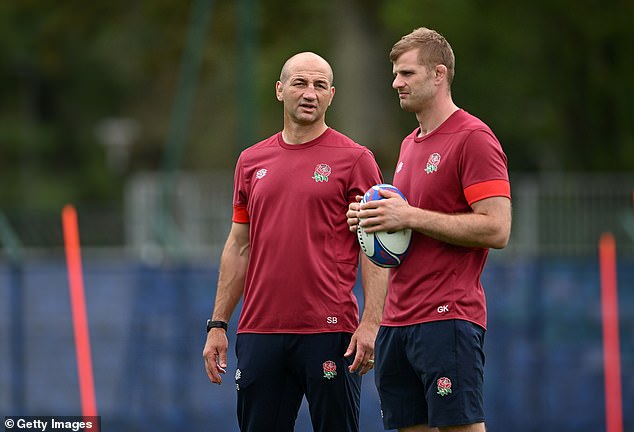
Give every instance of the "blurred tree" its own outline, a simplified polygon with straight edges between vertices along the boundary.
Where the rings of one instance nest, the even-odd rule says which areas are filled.
[[[611,0],[607,1],[539,0],[523,2],[457,0],[449,2],[411,0],[389,1],[381,1],[381,15],[394,40],[415,27],[424,26],[434,28],[446,36],[456,52],[457,69],[453,95],[459,105],[486,120],[493,128],[505,147],[512,170],[620,171],[634,169],[634,117],[629,106],[634,90],[628,78],[634,75],[634,32],[631,25],[634,20],[634,2]]]
[[[634,21],[634,3],[623,1],[595,1],[575,2],[569,0],[550,3],[544,1],[542,26],[545,34],[553,37],[543,39],[543,63],[552,66],[552,85],[550,95],[559,117],[558,133],[562,143],[559,162],[555,168],[579,170],[621,170],[634,168],[634,119],[629,101],[634,97],[634,87],[631,83],[631,78],[634,74],[634,33],[631,26]]]
[[[252,120],[254,140],[271,134],[281,128],[281,109],[272,92],[283,61],[297,51],[312,50],[331,60],[335,69],[337,96],[328,118],[333,126],[372,148],[384,169],[392,169],[400,139],[416,126],[412,115],[400,111],[391,86],[391,67],[387,55],[393,42],[419,25],[435,28],[446,36],[455,50],[458,64],[453,96],[459,105],[488,121],[504,144],[512,170],[634,170],[634,120],[630,107],[634,89],[629,77],[634,76],[634,2],[619,0],[570,0],[521,2],[458,0],[443,2],[432,0],[347,0],[315,1],[254,0],[244,3],[216,0],[185,152],[181,169],[231,170],[238,152],[241,128]],[[190,3],[165,0],[62,2],[47,0],[8,0],[0,4],[0,180],[11,187],[0,188],[0,207],[58,209],[66,201],[119,203],[127,174],[160,168],[187,28]],[[120,174],[108,168],[105,150],[94,131],[103,118],[131,118],[140,126],[138,139],[133,142],[128,170]],[[256,50],[240,57],[239,30],[249,10],[238,11],[238,3],[254,9],[248,32],[257,40]],[[250,68],[250,74],[240,73],[241,68]],[[240,118],[257,114],[257,119]]]
[[[4,96],[0,105],[1,176],[4,184],[14,184],[14,188],[3,188],[0,194],[3,203],[7,201],[23,206],[46,207],[59,204],[60,200],[112,198],[118,194],[120,186],[115,179],[110,177],[103,162],[102,149],[96,145],[93,130],[95,120],[116,110],[125,92],[126,77],[119,75],[115,65],[94,46],[104,35],[108,18],[113,17],[113,9],[97,4],[93,7],[79,8],[72,4],[47,1],[25,1],[21,2],[3,2],[0,11],[0,50],[3,60],[1,87]]]

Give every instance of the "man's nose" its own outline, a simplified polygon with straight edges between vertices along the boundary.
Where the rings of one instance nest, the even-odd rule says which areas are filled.
[[[316,98],[316,91],[314,86],[312,85],[308,85],[303,95],[305,99],[311,99],[311,100]]]

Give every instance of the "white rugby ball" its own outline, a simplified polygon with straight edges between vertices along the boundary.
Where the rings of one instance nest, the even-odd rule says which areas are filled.
[[[364,229],[359,225],[357,229],[357,237],[362,250],[372,262],[379,266],[388,268],[399,266],[406,256],[411,242],[412,234],[412,229],[405,229],[393,232],[381,231],[374,233],[366,233]],[[369,189],[364,195],[360,203],[364,203],[385,198],[379,194],[379,189],[386,189],[398,193],[402,198],[406,200],[405,196],[394,186],[389,184],[378,184]]]

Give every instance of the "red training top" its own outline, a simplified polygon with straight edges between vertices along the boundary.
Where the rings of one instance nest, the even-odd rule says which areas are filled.
[[[237,333],[291,333],[354,332],[358,326],[359,314],[357,301],[352,291],[356,280],[359,250],[355,234],[349,231],[346,219],[348,204],[375,184],[382,182],[382,176],[371,152],[330,127],[318,138],[305,144],[289,145],[283,141],[281,132],[243,151],[237,163],[234,184],[234,223],[250,223],[250,253],[245,285],[243,305]]]
[[[472,212],[470,204],[488,197],[499,196],[510,197],[510,187],[507,168],[507,159],[496,136],[482,121],[462,110],[457,110],[439,127],[424,137],[418,138],[418,128],[403,140],[393,183],[406,197],[410,205],[429,210],[445,213],[463,213]],[[436,240],[415,231],[408,255],[400,266],[392,269],[382,324],[388,326],[401,326],[446,319],[461,319],[470,321],[486,328],[486,301],[480,278],[489,249],[457,246]]]

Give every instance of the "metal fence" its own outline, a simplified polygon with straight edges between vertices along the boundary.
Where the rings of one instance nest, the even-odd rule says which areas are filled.
[[[123,207],[103,205],[97,206],[79,203],[78,210],[82,244],[89,249],[124,249],[131,254],[151,261],[167,254],[189,258],[208,256],[222,247],[229,231],[232,205],[233,171],[199,173],[183,172],[167,178],[158,173],[140,173],[131,178],[126,187]],[[513,226],[510,244],[502,253],[492,252],[493,259],[511,259],[518,256],[549,256],[584,257],[596,255],[597,243],[601,233],[608,231],[614,233],[619,255],[634,256],[634,172],[616,174],[558,173],[525,174],[511,173],[513,204]],[[14,235],[26,249],[60,248],[62,244],[60,213],[64,203],[60,203],[59,211],[36,211],[4,209],[4,213]]]
[[[615,235],[621,253],[634,255],[634,173],[616,174],[518,174],[511,174],[514,215],[512,237],[508,248],[501,256],[591,256],[596,254],[597,242],[602,232],[609,231]],[[232,173],[196,174],[186,173],[175,179],[174,193],[171,198],[172,226],[181,245],[186,245],[190,253],[222,245],[228,231],[231,212]],[[155,227],[159,224],[160,210],[157,206],[161,192],[161,177],[153,174],[143,174],[131,180],[127,191],[126,234],[127,244],[133,249],[140,252],[159,247]]]
[[[618,174],[554,174],[526,175],[511,175],[514,213],[513,230],[509,250],[515,253],[536,256],[591,256],[596,254],[598,239],[603,232],[612,232],[615,237],[621,253],[631,256],[634,252],[634,173]]]

